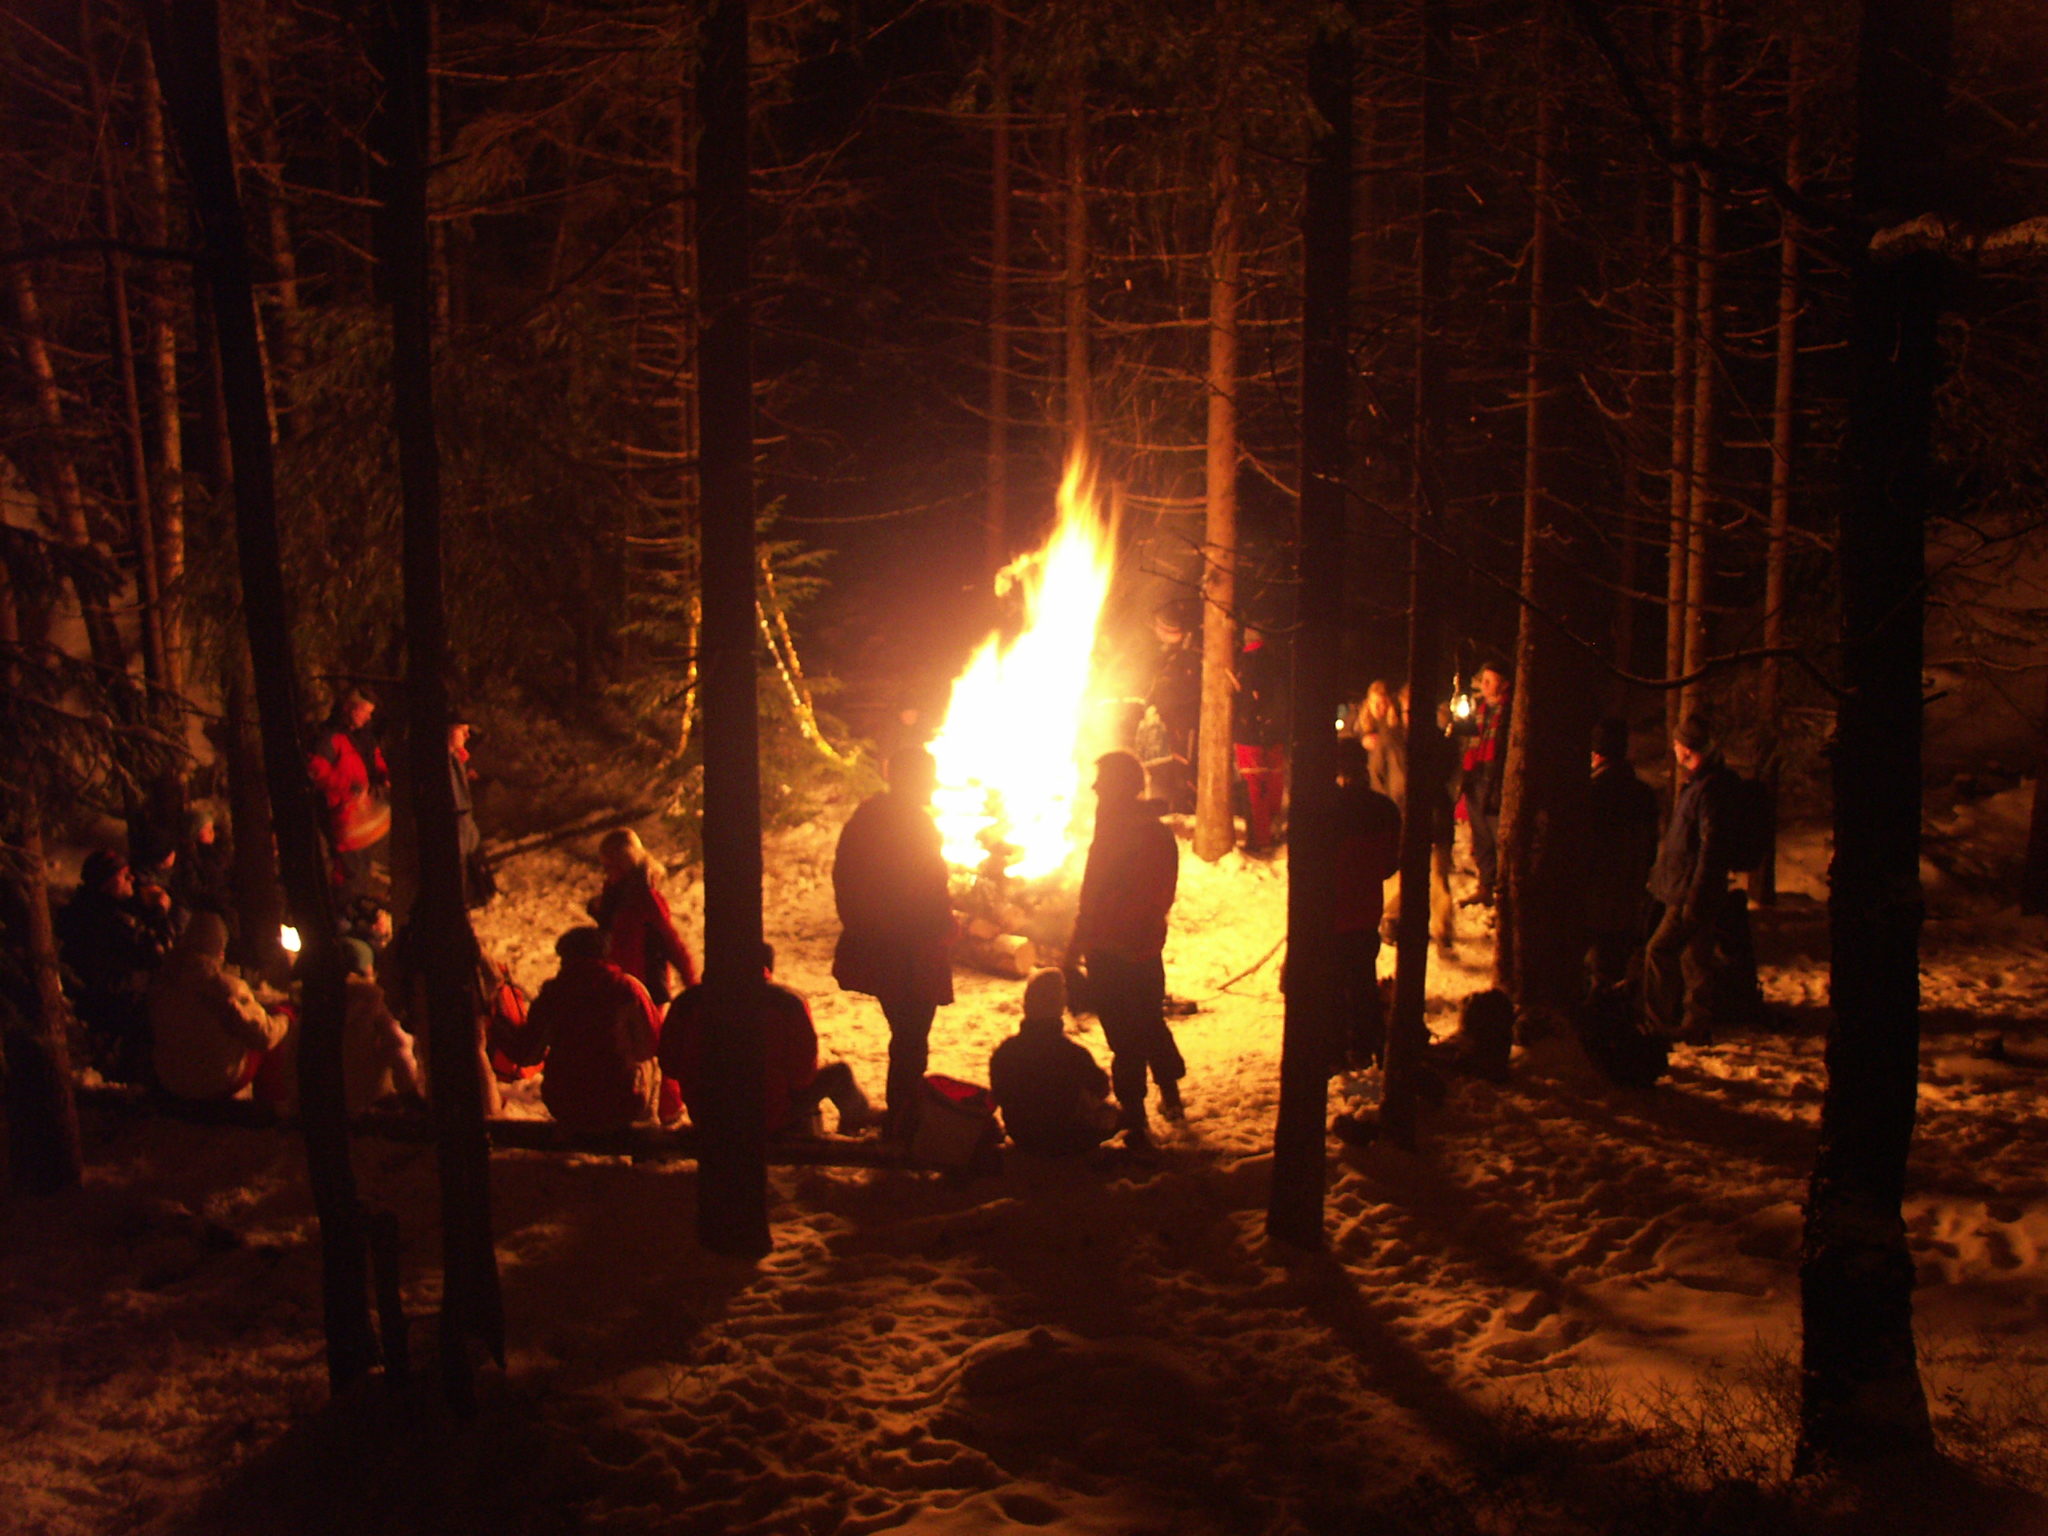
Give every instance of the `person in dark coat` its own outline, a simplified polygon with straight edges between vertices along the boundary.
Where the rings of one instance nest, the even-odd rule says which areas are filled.
[[[1161,1114],[1174,1121],[1184,1114],[1179,1083],[1187,1070],[1164,1016],[1163,948],[1177,885],[1179,849],[1172,833],[1161,821],[1162,804],[1144,799],[1145,770],[1133,753],[1115,750],[1098,758],[1095,781],[1097,812],[1094,837],[1087,856],[1073,934],[1067,949],[1069,969],[1084,967],[1087,994],[1112,1052],[1111,1076],[1127,1146],[1149,1144],[1145,1107],[1147,1071],[1159,1087]]]
[[[85,859],[78,890],[54,919],[60,958],[67,972],[66,989],[86,1035],[91,1058],[105,1077],[122,1082],[148,1082],[152,1073],[152,1051],[147,999],[150,982],[168,948],[167,924],[155,920],[137,898],[128,861],[109,850],[96,850]]]
[[[1358,1063],[1378,1063],[1383,1056],[1385,1029],[1377,973],[1385,882],[1400,869],[1401,816],[1393,801],[1372,786],[1368,750],[1357,737],[1344,737],[1337,742],[1336,883],[1334,894],[1335,957],[1341,1009],[1347,1023],[1348,1051]]]
[[[819,1064],[817,1035],[808,1004],[800,994],[774,980],[774,949],[764,942],[761,957],[766,982],[757,1023],[763,1047],[763,1123],[768,1134],[808,1131],[817,1108],[828,1100],[836,1106],[839,1132],[848,1136],[872,1128],[879,1121],[846,1061]],[[693,1125],[702,1126],[708,1109],[703,1064],[705,1023],[703,986],[688,987],[670,1006],[662,1029],[659,1058],[664,1076],[676,1082]]]
[[[1238,661],[1233,731],[1236,766],[1246,794],[1246,852],[1259,853],[1273,850],[1279,843],[1278,825],[1286,794],[1288,717],[1285,695],[1285,662],[1257,628],[1247,627]]]
[[[999,1044],[990,1057],[990,1091],[1011,1142],[1022,1151],[1049,1157],[1089,1153],[1117,1129],[1118,1114],[1107,1102],[1110,1080],[1087,1048],[1064,1034],[1067,997],[1064,973],[1050,968],[1035,971],[1026,983],[1020,1031]]]
[[[474,812],[474,770],[470,765],[469,743],[474,729],[469,722],[458,720],[450,724],[448,740],[448,758],[461,861],[465,905],[472,907],[480,906],[496,893],[495,881],[483,859],[481,835]]]
[[[1644,953],[1645,1009],[1650,1025],[1668,1037],[1704,1041],[1711,1038],[1717,928],[1731,870],[1728,846],[1732,775],[1717,751],[1708,722],[1694,715],[1681,723],[1672,741],[1677,766],[1686,776],[1651,871],[1646,890],[1664,909]]]
[[[1598,722],[1593,733],[1581,875],[1589,946],[1587,971],[1594,986],[1611,986],[1623,981],[1643,939],[1647,912],[1646,885],[1658,850],[1660,814],[1655,792],[1636,775],[1628,758],[1628,730],[1625,721],[1609,717]]]
[[[171,872],[173,902],[190,913],[211,912],[228,923],[231,951],[236,940],[237,916],[234,907],[232,881],[232,852],[227,838],[222,835],[213,811],[196,806],[186,814],[183,840]]]
[[[914,1130],[928,1057],[929,1037],[937,1008],[953,1002],[951,948],[956,932],[941,837],[929,807],[938,772],[931,754],[920,746],[900,747],[887,762],[887,790],[864,801],[847,821],[837,845],[833,869],[834,895],[842,930],[835,952],[833,975],[843,990],[875,996],[889,1025],[890,1039],[886,1094],[889,1137],[906,1142]]]
[[[390,832],[389,772],[372,726],[377,705],[362,691],[351,689],[338,700],[331,715],[314,734],[314,745],[308,760],[308,773],[322,799],[330,848],[334,857],[333,882],[348,895],[369,893]]]
[[[1481,664],[1476,680],[1479,697],[1469,718],[1456,724],[1453,731],[1466,740],[1462,763],[1464,779],[1463,798],[1479,885],[1469,904],[1491,907],[1496,901],[1498,873],[1498,828],[1512,708],[1512,691],[1505,664],[1495,659]]]
[[[1176,598],[1161,606],[1154,615],[1153,632],[1162,650],[1146,698],[1146,730],[1140,732],[1152,745],[1141,744],[1140,753],[1155,784],[1174,812],[1193,810],[1201,697],[1200,605],[1192,598]]]
[[[618,828],[605,835],[598,852],[607,877],[604,887],[585,909],[605,934],[608,960],[640,982],[658,1008],[674,994],[669,981],[672,967],[682,988],[694,984],[697,978],[692,954],[674,925],[669,905],[659,886],[652,857],[632,828]]]

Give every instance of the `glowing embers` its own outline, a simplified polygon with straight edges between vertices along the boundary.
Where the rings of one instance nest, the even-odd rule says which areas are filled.
[[[995,856],[995,869],[1027,881],[1057,873],[1086,842],[1081,800],[1090,748],[1089,710],[1097,627],[1110,588],[1114,536],[1098,509],[1092,486],[1078,463],[1070,463],[1058,493],[1058,522],[1045,546],[1012,562],[998,577],[997,592],[1020,605],[1021,625],[1009,639],[999,632],[985,640],[954,687],[944,724],[932,745],[940,785],[933,801],[949,864],[961,869],[981,869]]]

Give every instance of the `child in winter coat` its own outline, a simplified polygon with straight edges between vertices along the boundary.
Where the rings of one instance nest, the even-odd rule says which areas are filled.
[[[535,998],[528,1017],[523,1045],[536,1058],[544,1056],[542,1099],[552,1116],[573,1131],[606,1132],[656,1118],[662,1077],[656,1059],[661,1019],[642,984],[606,958],[603,932],[583,926],[562,934],[555,947],[562,966]]]
[[[1057,969],[1041,969],[1028,978],[1024,995],[1024,1015],[1019,1032],[997,1046],[990,1059],[990,1089],[1009,1139],[1022,1151],[1052,1156],[1090,1152],[1117,1128],[1118,1112],[1107,1100],[1109,1078],[1086,1047],[1064,1035],[1067,994],[1064,974]]]
[[[598,848],[607,879],[601,892],[586,908],[606,939],[606,958],[626,974],[640,981],[658,1008],[673,994],[668,980],[671,966],[678,975],[680,988],[687,988],[697,980],[691,952],[675,928],[668,904],[656,880],[654,861],[632,828],[619,828],[607,834]]]

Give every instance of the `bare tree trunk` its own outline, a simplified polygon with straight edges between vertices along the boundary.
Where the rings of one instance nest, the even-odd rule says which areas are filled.
[[[256,709],[254,669],[245,636],[230,634],[226,640],[223,723],[232,832],[231,877],[239,929],[236,959],[281,986],[288,973],[289,959],[281,947],[280,927],[285,920],[284,895],[279,873],[268,782],[264,772],[263,742]]]
[[[1087,172],[1087,130],[1085,80],[1081,68],[1077,65],[1068,89],[1065,130],[1066,161],[1064,307],[1066,429],[1070,453],[1092,458],[1092,397],[1089,292],[1090,259]]]
[[[1008,51],[1007,19],[1002,0],[990,4],[992,99],[992,198],[987,469],[988,480],[985,519],[985,563],[990,581],[1008,561],[1008,540],[1012,226],[1012,98]]]
[[[1351,263],[1354,45],[1345,16],[1326,19],[1308,46],[1308,87],[1323,129],[1310,158],[1302,211],[1303,279],[1298,621],[1293,649],[1292,830],[1289,841],[1288,948],[1278,1114],[1268,1215],[1270,1235],[1301,1247],[1320,1248],[1324,1240],[1326,1082],[1341,1036],[1335,971],[1336,819],[1335,737],[1330,724],[1339,698],[1350,383],[1347,328]]]
[[[433,379],[433,287],[428,234],[429,0],[386,0],[371,10],[366,42],[382,87],[370,134],[382,152],[379,243],[392,322],[392,415],[402,499],[408,755],[418,839],[418,895],[410,920],[423,963],[443,1233],[443,1295],[439,1347],[444,1390],[458,1414],[474,1413],[475,1393],[469,1343],[481,1342],[502,1367],[505,1356],[503,1311],[491,1220],[489,1146],[484,1123],[479,1022],[474,1000],[477,948],[465,905],[454,793],[449,764],[448,654],[441,545],[442,499]]]
[[[1933,496],[1933,440],[1943,262],[1933,252],[1875,261],[1865,249],[1852,268],[1848,372],[1852,385],[1842,457],[1845,486],[1838,549],[1844,672],[1834,762],[1835,848],[1830,897],[1832,1016],[1818,1150],[1808,1196],[1801,1273],[1803,1335],[1800,1464],[1873,1463],[1932,1454],[1933,1439],[1912,1327],[1913,1266],[1901,1211],[1918,1088],[1922,689],[1925,521]],[[1952,25],[1950,0],[1866,0],[1858,49],[1854,215],[1865,232],[1944,209],[1943,126]]]
[[[80,0],[78,11],[79,52],[88,114],[95,139],[95,179],[101,236],[110,244],[101,265],[115,371],[120,384],[122,445],[128,464],[131,507],[131,534],[136,550],[140,607],[139,625],[146,677],[160,686],[173,687],[162,624],[161,589],[150,471],[145,447],[125,259],[113,246],[122,237],[115,183],[117,169],[109,142],[117,136],[116,125],[110,120],[100,77],[91,0]]]
[[[706,1097],[718,1108],[707,1117],[699,1166],[698,1240],[716,1252],[756,1257],[770,1250],[762,1096],[763,1042],[758,1024],[763,990],[759,757],[755,647],[756,613],[750,281],[748,22],[747,0],[710,0],[701,44],[697,176],[699,190],[701,489],[703,607]]]
[[[1718,280],[1718,177],[1702,168],[1696,197],[1695,304],[1692,343],[1693,365],[1691,424],[1693,439],[1690,456],[1685,644],[1682,670],[1695,674],[1708,658],[1711,590],[1716,387],[1719,362]],[[1720,79],[1722,31],[1721,0],[1699,0],[1700,44],[1695,75],[1699,84],[1699,131],[1704,142],[1718,142],[1721,129]],[[1680,718],[1697,710],[1702,694],[1699,682],[1680,690]]]
[[[1759,768],[1772,813],[1772,846],[1754,878],[1754,893],[1760,904],[1773,905],[1776,899],[1776,820],[1783,765],[1781,720],[1783,665],[1777,653],[1785,643],[1789,540],[1794,474],[1798,322],[1802,301],[1798,228],[1790,212],[1780,209],[1776,346],[1763,639],[1767,654],[1762,663],[1758,682]],[[1787,129],[1784,166],[1787,185],[1797,188],[1801,183],[1803,154],[1801,100],[1804,42],[1795,32],[1789,43],[1786,89]]]
[[[185,665],[185,644],[181,605],[185,561],[184,504],[184,461],[172,284],[177,279],[166,264],[158,269],[147,286],[148,350],[154,372],[156,484],[153,498],[162,625],[170,687],[182,688]],[[145,199],[144,229],[146,238],[161,249],[169,245],[170,197],[160,90],[153,68],[143,77],[143,160],[149,196]]]
[[[1202,689],[1198,729],[1196,819],[1192,847],[1197,856],[1214,863],[1236,844],[1232,814],[1234,666],[1237,650],[1235,599],[1237,556],[1237,512],[1239,345],[1238,313],[1242,292],[1242,239],[1240,227],[1239,145],[1234,124],[1217,136],[1215,175],[1215,208],[1211,250],[1205,525],[1202,585],[1203,609]]]
[[[305,985],[298,1057],[300,1105],[311,1182],[322,1238],[324,1312],[330,1384],[339,1392],[370,1371],[378,1353],[369,1318],[367,1245],[350,1157],[342,1072],[345,970],[301,741],[291,624],[281,571],[273,461],[246,229],[230,151],[220,66],[218,14],[213,0],[150,0],[145,12],[166,105],[181,144],[204,239],[207,283],[213,295],[227,423],[232,440],[237,536],[245,614],[255,666],[266,766],[290,908],[303,942]]]
[[[50,904],[39,798],[32,788],[22,786],[14,794],[20,823],[20,891],[25,917],[26,955],[37,999],[34,1015],[7,1019],[0,1045],[0,1102],[5,1104],[8,1182],[16,1191],[44,1195],[79,1185],[83,1161],[68,1045],[69,1008],[63,993]],[[23,636],[10,572],[0,564],[0,642],[15,648]]]
[[[700,704],[699,669],[702,612],[701,507],[699,500],[700,422],[697,241],[693,220],[695,199],[691,135],[694,106],[686,95],[679,95],[675,123],[675,169],[677,192],[673,238],[676,299],[676,365],[673,383],[677,402],[679,531],[686,540],[683,581],[690,595],[684,647],[685,655],[682,705],[675,738],[675,754],[679,759],[688,746]]]
[[[289,438],[294,429],[294,391],[304,367],[298,269],[285,191],[283,152],[277,125],[272,63],[267,40],[256,56],[255,81],[257,96],[256,138],[264,187],[265,232],[272,278],[270,318],[274,412],[280,439]]]
[[[1419,229],[1417,243],[1414,423],[1410,443],[1413,496],[1407,647],[1411,705],[1408,723],[1407,797],[1402,832],[1395,999],[1389,1023],[1381,1128],[1394,1145],[1413,1150],[1418,1140],[1418,1079],[1428,1035],[1425,1015],[1429,946],[1431,867],[1439,818],[1447,816],[1448,746],[1436,721],[1436,691],[1442,671],[1441,633],[1442,575],[1439,548],[1444,518],[1442,456],[1447,418],[1447,348],[1442,329],[1449,283],[1450,200],[1455,188],[1449,162],[1449,81],[1451,65],[1451,23],[1445,0],[1418,0],[1421,37]]]
[[[16,262],[8,268],[17,318],[17,344],[31,384],[38,418],[49,443],[48,480],[57,514],[59,536],[65,544],[79,551],[92,551],[96,546],[90,525],[84,488],[71,451],[60,387],[45,334],[39,297],[27,262]],[[105,593],[89,586],[77,592],[93,658],[99,665],[119,669],[126,663]],[[12,211],[0,212],[0,228],[10,245],[22,244]]]
[[[1689,169],[1673,167],[1670,212],[1672,335],[1669,500],[1670,525],[1666,576],[1665,673],[1674,680],[1685,672],[1689,565],[1693,433],[1691,415],[1695,384],[1693,324],[1695,319],[1694,212],[1699,200]],[[1690,1],[1686,7],[1669,14],[1669,74],[1671,82],[1671,133],[1674,141],[1684,142],[1689,128],[1687,85],[1691,61],[1689,39]],[[1684,708],[1678,689],[1665,691],[1666,741],[1675,733]]]
[[[1549,389],[1556,134],[1551,80],[1552,20],[1547,7],[1538,6],[1536,53],[1537,98],[1533,170],[1528,337],[1525,383],[1521,590],[1528,603],[1520,609],[1514,702],[1503,782],[1500,832],[1502,885],[1495,978],[1522,1009],[1565,1009],[1575,999],[1583,945],[1575,941],[1566,841],[1569,812],[1586,773],[1582,715],[1559,633],[1536,610],[1557,611],[1563,531],[1557,527],[1547,480],[1549,455],[1545,397]]]

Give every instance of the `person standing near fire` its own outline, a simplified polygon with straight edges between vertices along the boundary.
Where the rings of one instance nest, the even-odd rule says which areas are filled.
[[[1490,907],[1496,904],[1498,875],[1498,833],[1513,695],[1505,662],[1490,658],[1481,664],[1476,681],[1478,696],[1468,717],[1455,723],[1453,731],[1466,742],[1462,760],[1464,805],[1478,880],[1477,891],[1464,904]]]
[[[1247,624],[1238,660],[1233,725],[1235,763],[1246,794],[1246,853],[1268,854],[1280,845],[1278,826],[1286,794],[1288,709],[1285,695],[1286,663],[1259,628]]]
[[[1079,988],[1098,1017],[1112,1054],[1111,1076],[1126,1147],[1141,1148],[1151,1144],[1145,1109],[1148,1069],[1159,1090],[1161,1115],[1176,1122],[1185,1115],[1179,1084],[1187,1069],[1165,1019],[1163,951],[1170,911],[1176,896],[1179,852],[1175,837],[1160,819],[1161,803],[1144,799],[1145,773],[1141,761],[1129,751],[1111,751],[1097,759],[1094,789],[1097,796],[1095,833],[1088,852],[1073,933],[1067,952],[1071,992]]]
[[[957,933],[940,834],[929,807],[938,777],[935,759],[922,746],[904,746],[889,756],[886,790],[863,801],[841,831],[833,866],[834,896],[842,928],[832,973],[843,990],[871,994],[880,1005],[890,1030],[885,1133],[891,1140],[907,1142],[915,1130],[928,1058],[929,1035],[938,1008],[953,1002],[951,948]]]
[[[350,688],[337,701],[331,714],[314,736],[314,746],[308,760],[308,773],[323,801],[327,831],[334,858],[333,881],[347,897],[371,894],[375,867],[380,863],[390,828],[389,772],[372,726],[377,704],[361,690]]]

